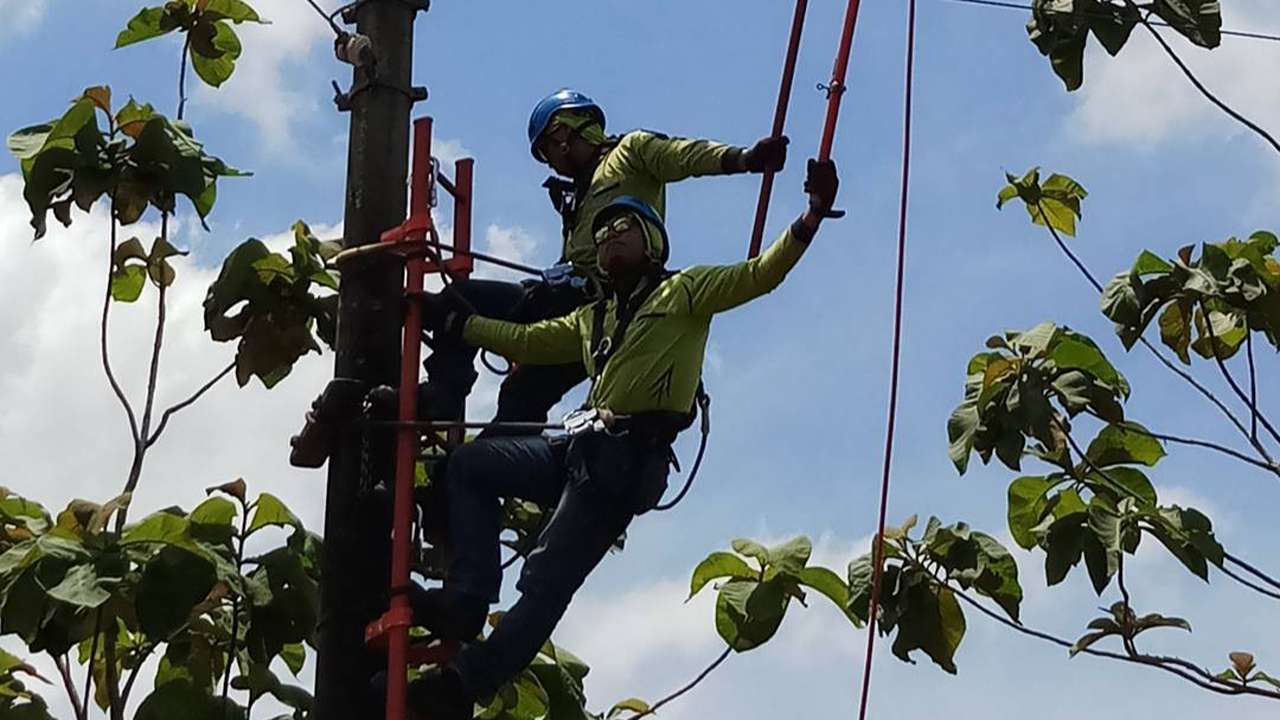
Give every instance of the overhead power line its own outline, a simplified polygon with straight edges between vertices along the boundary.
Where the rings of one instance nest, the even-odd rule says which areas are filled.
[[[946,0],[954,3],[1024,11],[1031,11],[1032,7],[1028,4],[1012,2],[1005,0]],[[1220,31],[1222,35],[1274,42],[1280,42],[1280,35],[1246,31],[1224,29]],[[1167,23],[1151,20],[1150,24],[1162,27],[1172,27]]]

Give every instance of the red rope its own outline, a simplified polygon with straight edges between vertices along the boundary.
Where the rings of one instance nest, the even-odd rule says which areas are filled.
[[[916,13],[916,0],[908,0],[908,5],[904,123],[895,297],[889,405],[883,464],[883,471],[877,534],[873,542],[873,582],[868,614],[867,642],[861,692],[859,715],[860,720],[866,720],[877,623],[876,618],[879,607],[882,577],[882,540],[885,530],[897,407],[901,348],[904,287],[904,271],[909,190]]]

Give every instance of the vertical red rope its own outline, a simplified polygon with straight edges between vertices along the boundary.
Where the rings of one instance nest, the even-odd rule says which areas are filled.
[[[908,0],[906,64],[903,140],[894,317],[889,404],[883,463],[883,470],[877,533],[873,541],[873,582],[868,614],[867,640],[858,719],[866,720],[868,702],[882,578],[882,540],[885,530],[897,407],[902,330],[905,255],[909,190],[916,17],[916,0]]]

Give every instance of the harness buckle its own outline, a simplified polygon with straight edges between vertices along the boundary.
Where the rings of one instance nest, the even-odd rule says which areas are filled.
[[[575,410],[565,415],[563,422],[564,430],[568,436],[573,437],[595,432],[603,432],[609,429],[615,416],[609,411],[592,408]]]

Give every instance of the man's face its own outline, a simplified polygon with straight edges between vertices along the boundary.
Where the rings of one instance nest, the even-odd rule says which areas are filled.
[[[646,252],[646,238],[639,218],[635,214],[627,213],[614,218],[598,229],[595,235],[598,265],[609,275],[617,277],[644,271],[650,266],[650,261]]]
[[[565,125],[555,125],[538,139],[538,149],[547,162],[558,174],[568,177],[574,177],[577,169],[575,145],[581,142],[576,133],[569,127]]]

